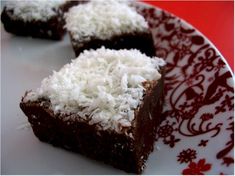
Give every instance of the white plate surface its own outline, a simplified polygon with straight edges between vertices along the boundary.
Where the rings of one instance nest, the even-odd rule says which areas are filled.
[[[234,174],[233,165],[234,160],[233,151],[234,140],[233,135],[233,103],[233,79],[228,66],[224,63],[224,59],[214,46],[201,34],[190,25],[174,16],[159,9],[148,6],[138,5],[139,10],[150,23],[154,37],[157,55],[165,58],[167,62],[166,87],[166,104],[164,110],[166,120],[161,124],[154,152],[150,154],[144,174]],[[1,148],[1,174],[127,174],[122,171],[96,161],[91,160],[79,154],[72,153],[39,141],[34,135],[30,128],[21,129],[27,121],[25,116],[19,107],[20,100],[25,91],[39,87],[42,79],[51,74],[53,70],[58,70],[72,58],[75,57],[67,34],[64,40],[59,42],[14,36],[5,32],[1,24],[1,124],[1,135],[2,139]]]

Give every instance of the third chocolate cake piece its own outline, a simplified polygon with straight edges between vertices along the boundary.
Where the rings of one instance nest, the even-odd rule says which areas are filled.
[[[58,0],[30,0],[32,1],[24,0],[13,0],[5,2],[1,16],[1,20],[6,31],[13,34],[23,36],[29,36],[37,38],[43,38],[57,40],[61,40],[63,37],[66,31],[64,28],[65,21],[63,17],[64,13],[71,7],[80,4],[86,1],[80,1]]]

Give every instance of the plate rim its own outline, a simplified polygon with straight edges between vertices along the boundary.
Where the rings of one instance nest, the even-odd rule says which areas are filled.
[[[234,86],[234,82],[235,76],[230,66],[227,61],[223,55],[215,45],[209,38],[208,40],[208,37],[197,28],[186,20],[176,15],[175,14],[157,6],[152,5],[145,2],[135,2],[138,4],[143,5],[148,7],[157,9],[158,10],[166,12],[166,13],[171,15],[177,19],[179,19],[181,22],[182,23],[196,30],[195,31],[195,32],[202,36],[208,43],[210,46],[214,48],[217,53],[221,56],[221,58],[226,65],[226,69],[227,67],[233,79],[233,88]]]

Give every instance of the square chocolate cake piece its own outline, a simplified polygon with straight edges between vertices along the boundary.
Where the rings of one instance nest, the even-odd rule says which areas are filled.
[[[1,16],[1,20],[3,24],[6,31],[13,34],[23,36],[29,36],[37,38],[44,38],[49,39],[58,40],[62,39],[66,31],[64,28],[65,20],[63,16],[65,11],[66,13],[69,9],[69,8],[80,3],[80,1],[56,0],[16,0],[12,1],[7,1],[3,9]]]
[[[83,154],[94,159],[102,161],[115,167],[133,173],[140,174],[144,167],[149,154],[153,151],[157,128],[162,120],[161,113],[163,105],[164,96],[163,92],[164,80],[164,66],[165,62],[162,59],[155,57],[150,58],[136,49],[128,50],[114,50],[102,48],[95,50],[85,51],[69,64],[65,65],[62,69],[43,80],[40,88],[34,91],[28,91],[22,99],[20,105],[21,108],[27,117],[36,136],[42,141],[47,142],[60,147]]]
[[[155,56],[155,50],[151,32],[150,32],[147,21],[138,13],[135,8],[130,5],[131,3],[116,1],[91,1],[91,2],[84,4],[80,6],[74,6],[65,14],[66,24],[65,26],[68,31],[70,35],[72,45],[77,57],[83,50],[93,48],[91,49],[96,49],[102,46],[106,48],[115,49],[137,49],[149,56]]]

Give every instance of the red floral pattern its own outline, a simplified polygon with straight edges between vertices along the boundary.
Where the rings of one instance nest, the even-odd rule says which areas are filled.
[[[234,163],[234,159],[231,157],[224,157],[223,159],[223,163],[221,164],[226,164],[224,165],[228,166],[233,163]]]
[[[211,168],[211,164],[206,163],[206,160],[205,159],[201,159],[197,162],[199,163],[193,162],[191,162],[188,166],[188,168],[184,169],[182,173],[184,175],[204,175],[204,172],[206,172],[210,170]]]
[[[233,163],[234,163],[234,159],[233,157],[235,156],[228,156],[227,158],[227,156],[229,153],[234,147],[234,123],[232,122],[230,123],[228,128],[226,128],[226,130],[231,131],[230,137],[230,141],[229,141],[225,144],[226,146],[225,148],[218,153],[217,153],[216,157],[218,158],[216,159],[223,159],[223,163],[221,164],[226,164],[226,166],[228,166]],[[228,119],[230,119],[229,117]]]
[[[217,137],[222,139],[216,143],[222,150],[215,151],[215,156],[210,156],[212,162],[216,156],[217,162],[221,162],[221,168],[226,167],[231,169],[226,169],[226,173],[233,172],[233,151],[234,143],[232,126],[234,117],[234,92],[232,75],[226,66],[220,54],[204,37],[189,25],[168,13],[159,9],[148,6],[145,7],[137,5],[137,9],[147,20],[152,31],[156,50],[156,55],[165,59],[167,63],[166,67],[165,84],[165,106],[163,111],[163,115],[166,120],[162,122],[158,132],[157,140],[170,147],[175,149],[179,145],[183,145],[185,141],[194,137],[199,137],[199,143],[191,144],[195,146],[188,146],[191,150],[195,150],[198,158],[205,157],[201,152],[201,148],[208,151]],[[201,159],[198,163],[192,162],[189,164],[188,168],[184,170],[183,174],[201,174],[212,171],[212,164],[205,164],[205,159]],[[186,163],[182,158],[185,152],[175,158],[182,163]],[[224,135],[230,136],[229,141],[225,141]],[[219,174],[220,172],[213,171],[211,174]]]
[[[214,113],[218,114],[220,112],[225,112],[227,110],[232,110],[234,108],[234,104],[233,101],[234,97],[232,96],[233,97],[229,97],[227,94],[225,97],[225,100],[222,101],[220,106],[216,106],[215,109],[216,107],[216,112]]]
[[[200,118],[204,121],[208,121],[207,120],[213,119],[213,114],[209,113],[207,113],[203,114]]]
[[[164,138],[163,142],[165,143],[163,144],[166,144],[170,146],[172,148],[176,145],[174,144],[178,142],[181,140],[174,137],[176,136],[172,135],[168,138]]]
[[[177,156],[178,158],[177,162],[178,161],[181,163],[185,163],[183,162],[187,163],[190,162],[194,159],[196,159],[196,154],[197,154],[195,150],[188,148],[187,150],[183,150],[182,152],[179,152],[181,153]]]
[[[171,135],[174,129],[173,128],[173,127],[168,124],[165,125],[160,127],[158,131],[159,138],[160,137],[161,137],[165,138]]]
[[[205,147],[207,144],[208,140],[201,140],[199,144],[197,145],[200,146]]]

